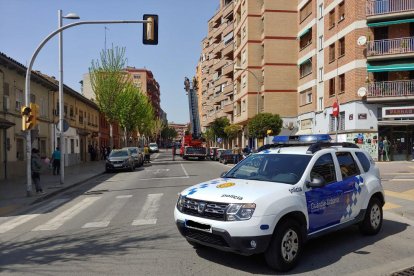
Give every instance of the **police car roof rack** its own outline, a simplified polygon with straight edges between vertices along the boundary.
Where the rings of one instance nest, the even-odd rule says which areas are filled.
[[[318,143],[314,143],[308,148],[307,153],[311,153],[312,154],[322,149],[326,148],[335,147],[333,146],[339,147],[337,146],[344,148],[359,148],[358,145],[352,143],[346,142],[337,142],[333,143],[329,142],[316,142]]]

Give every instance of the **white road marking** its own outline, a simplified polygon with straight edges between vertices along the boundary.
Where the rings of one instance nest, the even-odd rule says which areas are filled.
[[[183,170],[186,177],[187,178],[189,178],[189,176],[187,172],[182,163],[180,163],[181,166]]]
[[[110,223],[110,222],[119,212],[126,203],[128,199],[132,197],[132,195],[119,195],[121,196],[117,196],[115,201],[99,216],[92,222],[87,223],[81,228],[98,228],[107,227]]]
[[[184,176],[178,176],[176,177],[165,177],[153,178],[139,179],[140,181],[155,180],[161,180],[176,179],[187,179],[190,177]]]
[[[82,211],[87,208],[91,205],[96,201],[102,197],[87,197],[70,208],[66,210],[57,216],[42,225],[40,225],[31,231],[46,231],[55,230],[62,226],[65,222],[71,219]]]
[[[158,211],[160,205],[160,201],[163,195],[163,193],[158,193],[160,194],[149,194],[139,215],[132,223],[131,225],[145,225],[156,224],[157,220],[156,216],[156,212]]]
[[[51,210],[69,200],[69,198],[65,198],[63,199],[57,199],[52,201],[48,204],[36,209],[32,211],[28,214],[26,215],[22,215],[14,217],[11,219],[0,225],[0,234],[6,233],[7,232],[35,218],[40,215],[50,211]]]

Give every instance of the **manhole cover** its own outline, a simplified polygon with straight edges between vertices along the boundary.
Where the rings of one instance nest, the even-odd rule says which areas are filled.
[[[412,267],[401,271],[393,273],[393,274],[390,275],[392,276],[410,276],[414,275],[414,267]]]

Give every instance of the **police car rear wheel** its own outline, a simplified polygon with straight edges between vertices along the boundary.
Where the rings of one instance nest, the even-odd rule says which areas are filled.
[[[272,268],[279,271],[287,271],[293,268],[297,263],[302,250],[302,239],[299,225],[296,221],[292,220],[287,220],[278,225],[273,237],[273,239],[269,247],[265,253],[266,263]]]
[[[366,213],[364,219],[360,224],[359,227],[361,232],[366,235],[373,235],[377,234],[380,230],[382,226],[383,218],[383,214],[382,205],[379,199],[378,199],[374,197],[370,201],[368,205]]]

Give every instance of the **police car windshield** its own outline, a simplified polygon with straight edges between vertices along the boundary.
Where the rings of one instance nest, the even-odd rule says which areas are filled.
[[[312,156],[308,155],[288,154],[257,154],[250,156],[238,164],[225,175],[224,178],[231,178],[251,180],[266,181],[290,184],[296,184],[302,176]]]

